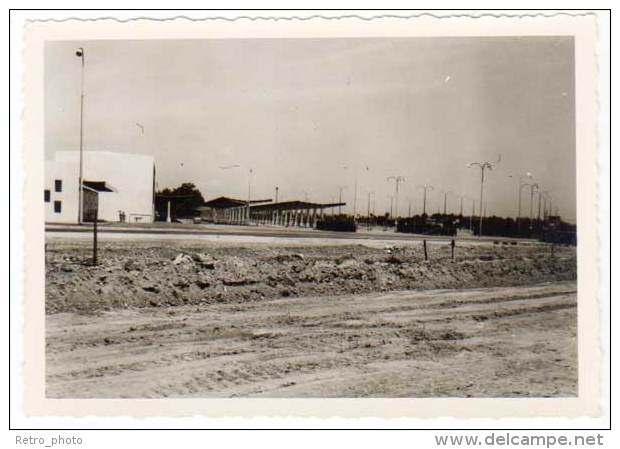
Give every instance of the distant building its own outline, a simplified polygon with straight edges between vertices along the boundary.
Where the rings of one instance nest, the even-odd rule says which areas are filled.
[[[121,221],[122,216],[126,222],[154,222],[155,165],[153,156],[101,151],[86,151],[83,153],[84,221],[92,220],[92,211],[97,207],[99,220],[112,222]],[[44,188],[45,214],[46,223],[77,223],[79,194],[78,188],[79,170],[79,151],[58,151],[54,159],[45,161]]]
[[[272,203],[272,199],[252,200],[249,206],[247,200],[242,200],[225,197],[219,197],[206,202],[203,206],[198,208],[202,221],[225,224],[268,224],[280,226],[316,227],[318,220],[323,218],[324,210],[347,205],[345,203],[330,203],[324,204],[301,201],[289,201]]]

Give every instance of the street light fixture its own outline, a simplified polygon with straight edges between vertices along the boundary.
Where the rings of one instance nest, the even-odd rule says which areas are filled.
[[[386,179],[389,181],[394,180],[395,182],[395,197],[394,202],[395,200],[394,214],[397,219],[398,215],[398,208],[399,188],[399,184],[403,182],[405,182],[405,178],[403,176],[397,175],[399,176],[390,176]]]
[[[473,232],[473,217],[475,213],[476,206],[475,205],[475,199],[473,198],[471,198],[472,202],[472,208],[470,216],[470,231]]]
[[[523,180],[526,179],[533,179],[533,176],[531,172],[528,172],[524,175],[518,175],[519,186],[518,187],[519,192],[518,193],[518,211],[516,219],[517,223],[518,229],[520,229],[520,222],[522,206],[522,191],[525,186],[531,185]],[[514,175],[510,175],[507,177],[513,178],[517,177]]]
[[[387,195],[387,199],[388,197],[390,200],[390,205],[389,218],[392,218],[393,216],[393,208],[394,196],[392,195]]]
[[[341,215],[342,207],[341,205],[342,201],[342,193],[345,188],[346,190],[346,186],[338,186],[339,192],[339,202],[338,211],[339,215]]]
[[[371,196],[374,196],[375,191],[369,191],[368,193],[367,202],[367,207],[368,222],[367,224],[369,230],[371,226]]]
[[[552,201],[550,193],[547,191],[542,191],[543,197],[543,219],[545,219],[546,220],[549,214],[549,209],[547,205],[547,201],[549,201],[549,206],[551,206],[551,201]]]
[[[534,183],[530,184],[530,211],[529,215],[530,223],[530,228],[531,226],[531,221],[533,218],[533,199],[535,190],[538,191],[539,187],[538,183]]]
[[[495,164],[490,162],[484,161],[486,162],[474,162],[467,165],[468,168],[477,167],[481,168],[481,173],[480,196],[480,203],[479,208],[480,206],[479,229],[479,237],[482,237],[483,207],[483,201],[484,173],[486,169],[491,170],[494,168]]]
[[[440,193],[443,193],[444,197],[443,210],[443,215],[446,215],[447,213],[447,195],[454,192],[442,190],[441,189]]]
[[[517,219],[517,223],[518,231],[520,231],[521,223],[521,201],[522,193],[523,189],[527,187],[531,187],[532,184],[528,183],[525,183],[520,181],[519,190],[519,213]]]
[[[357,205],[357,197],[359,189],[358,178],[358,166],[356,163],[355,170],[355,174],[354,185],[355,191],[354,195],[353,216],[354,220],[356,219]],[[364,166],[367,173],[369,170],[369,166],[365,165]],[[363,179],[367,180],[366,178]]]
[[[541,216],[542,194],[541,190],[539,189],[537,193],[538,193],[538,208],[537,221],[540,222],[541,218]]]
[[[85,58],[85,50],[81,47],[76,50],[75,55],[81,59],[80,103],[80,126],[79,149],[79,168],[78,191],[78,224],[83,223],[83,134],[83,124],[84,122],[83,118],[84,102],[84,80]]]
[[[426,206],[427,190],[434,190],[434,187],[431,185],[418,185],[417,188],[423,189],[424,193],[423,194],[423,215],[426,215]]]

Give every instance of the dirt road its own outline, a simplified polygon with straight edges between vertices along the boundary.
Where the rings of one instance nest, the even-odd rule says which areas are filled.
[[[269,396],[273,397],[557,397],[577,395],[576,282],[570,281],[517,287],[497,287],[462,290],[441,290],[386,292],[337,296],[291,297],[249,302],[218,303],[160,308],[115,309],[91,315],[66,313],[47,314],[47,397],[112,398]]]

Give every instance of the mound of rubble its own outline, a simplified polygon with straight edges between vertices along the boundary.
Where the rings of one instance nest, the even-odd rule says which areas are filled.
[[[91,266],[89,253],[86,247],[56,245],[51,243],[46,254],[46,313],[71,312],[89,313],[117,308],[158,307],[219,302],[257,301],[267,298],[347,294],[410,289],[463,288],[516,285],[576,279],[576,257],[574,248],[556,248],[553,253],[544,245],[519,246],[483,245],[456,248],[456,258],[452,261],[449,245],[430,245],[428,262],[421,247],[397,247],[373,248],[360,245],[340,246],[261,247],[229,248],[203,246],[171,247],[157,247],[144,244],[103,244],[99,254],[99,265]]]

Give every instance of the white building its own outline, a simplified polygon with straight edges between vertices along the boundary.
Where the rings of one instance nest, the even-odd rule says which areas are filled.
[[[152,156],[102,151],[83,151],[83,179],[86,190],[92,191],[89,185],[100,191],[98,195],[98,219],[111,222],[119,221],[123,212],[127,222],[154,222],[155,164]],[[57,151],[54,159],[45,161],[45,190],[44,194],[46,223],[77,223],[79,195],[78,187],[79,171],[79,151]]]

